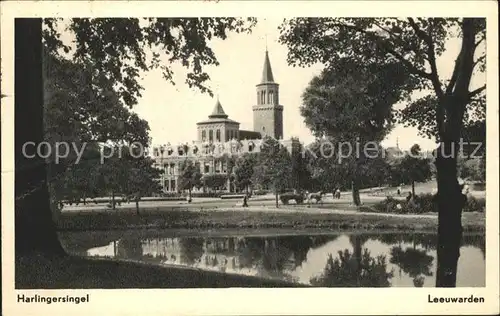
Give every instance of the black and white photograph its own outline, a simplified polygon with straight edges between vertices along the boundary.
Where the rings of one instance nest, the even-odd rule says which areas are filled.
[[[100,293],[113,293],[113,312],[124,314],[145,305],[143,314],[220,314],[254,312],[259,299],[233,290],[266,288],[259,297],[277,295],[261,300],[261,313],[295,313],[290,308],[266,310],[265,304],[287,304],[306,307],[321,299],[327,307],[315,313],[351,313],[347,306],[335,308],[334,303],[364,306],[366,313],[382,311],[384,304],[397,304],[399,314],[415,313],[420,309],[405,310],[405,298],[420,306],[421,313],[498,312],[498,265],[498,61],[497,28],[497,6],[489,1],[472,1],[480,14],[427,14],[388,12],[380,16],[335,14],[335,1],[327,1],[332,13],[321,12],[322,2],[303,6],[317,9],[312,16],[293,9],[282,15],[275,12],[279,2],[248,2],[262,14],[246,13],[233,1],[200,1],[197,11],[150,11],[147,16],[131,10],[134,1],[125,1],[117,16],[89,11],[79,12],[60,2],[71,14],[16,15],[14,3],[6,4],[9,22],[2,17],[2,62],[2,256],[12,262],[8,278],[4,263],[2,289],[8,289],[9,313],[47,308],[86,315],[106,311],[96,306]],[[287,288],[326,291],[316,298],[272,293]],[[202,289],[218,294],[179,294],[187,301],[173,300],[175,290]],[[146,292],[166,302],[165,308],[148,306]],[[232,14],[216,14],[219,5],[233,8]],[[218,311],[215,306],[234,303],[237,307]],[[119,8],[119,1],[92,4]],[[361,6],[352,1],[349,13]],[[359,295],[345,288],[358,288]],[[211,305],[206,310],[196,302]]]

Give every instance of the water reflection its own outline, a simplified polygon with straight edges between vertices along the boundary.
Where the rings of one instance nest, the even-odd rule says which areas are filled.
[[[90,235],[83,233],[71,233],[62,235],[61,239],[70,252],[93,256],[112,257],[171,265],[179,265],[224,272],[274,278],[324,287],[396,287],[407,286],[423,287],[434,286],[436,263],[436,236],[431,234],[408,234],[400,233],[285,236],[247,237],[242,236],[224,237],[172,237],[162,233],[143,232],[131,231],[132,232],[114,233],[94,233]],[[483,235],[465,235],[459,261],[457,286],[485,286],[485,241]]]
[[[367,235],[350,235],[349,241],[353,249],[352,253],[347,249],[338,252],[338,257],[334,258],[332,254],[329,254],[323,274],[318,277],[311,278],[311,284],[316,286],[327,287],[387,287],[391,285],[390,280],[393,276],[393,271],[387,271],[386,256],[380,255],[375,258],[371,256],[370,251],[366,248],[362,247],[369,238]]]

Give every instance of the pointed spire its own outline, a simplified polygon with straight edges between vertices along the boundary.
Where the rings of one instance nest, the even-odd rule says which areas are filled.
[[[219,100],[219,96],[217,94],[217,101],[215,105],[211,115],[209,115],[209,118],[228,118],[228,117],[227,113],[226,115]]]
[[[268,52],[266,46],[265,58],[262,77],[261,83],[273,83],[274,81],[273,75],[269,58]]]

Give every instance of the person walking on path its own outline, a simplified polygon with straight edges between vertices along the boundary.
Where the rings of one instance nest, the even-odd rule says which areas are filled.
[[[335,197],[338,199],[340,199],[341,195],[340,189],[338,187],[335,192]]]
[[[248,198],[246,194],[245,193],[243,200],[242,208],[243,207],[248,207],[248,203],[247,202]]]

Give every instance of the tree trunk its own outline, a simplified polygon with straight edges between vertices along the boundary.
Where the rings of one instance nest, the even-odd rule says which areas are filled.
[[[462,228],[461,219],[462,209],[465,203],[465,197],[462,193],[457,178],[457,166],[456,151],[451,155],[453,143],[449,141],[441,143],[438,149],[436,161],[438,190],[437,196],[438,216],[438,237],[437,264],[436,287],[456,287],[456,281],[457,265],[460,254],[460,248],[462,236]]]
[[[275,197],[275,202],[276,208],[279,208],[278,198],[278,194],[276,190]]]
[[[358,206],[361,204],[360,199],[359,186],[358,188],[357,181],[355,180],[353,181],[352,182],[352,193],[353,201],[354,205]]]
[[[43,86],[42,57],[42,19],[15,19],[15,104],[14,109],[15,115],[15,256],[17,257],[28,254],[39,253],[62,256],[66,254],[59,241],[55,225],[53,221],[47,182],[47,165],[45,160],[37,155],[30,159],[22,154],[23,145],[29,142],[33,142],[37,145],[43,141],[44,130],[43,123],[43,104],[44,96]]]
[[[357,157],[354,163],[353,170],[352,190],[353,204],[356,206],[360,206],[361,202],[360,200],[359,187],[359,175],[358,177],[360,159],[358,158]]]
[[[361,236],[356,234],[354,234],[349,237],[349,240],[353,248],[352,258],[355,265],[355,270],[356,286],[361,286],[360,282],[362,270],[362,251],[363,241],[361,240]]]
[[[112,206],[112,210],[115,210],[115,204],[116,206],[115,199],[115,193],[113,189],[112,194],[112,204],[111,202]]]
[[[457,264],[459,259],[462,234],[461,216],[463,207],[466,201],[466,196],[461,193],[461,189],[457,179],[457,169],[458,141],[460,137],[466,105],[469,101],[469,88],[474,66],[475,36],[477,32],[475,19],[465,18],[462,23],[462,45],[459,57],[461,62],[456,64],[458,76],[453,90],[441,100],[439,105],[446,113],[446,119],[438,117],[438,128],[441,135],[441,143],[437,153],[436,162],[438,189],[437,199],[438,213],[438,241],[436,287],[456,287]]]
[[[415,181],[412,180],[412,196],[414,199],[415,195]]]
[[[136,205],[136,214],[139,215],[140,215],[139,210],[139,200],[136,199],[135,203]]]

